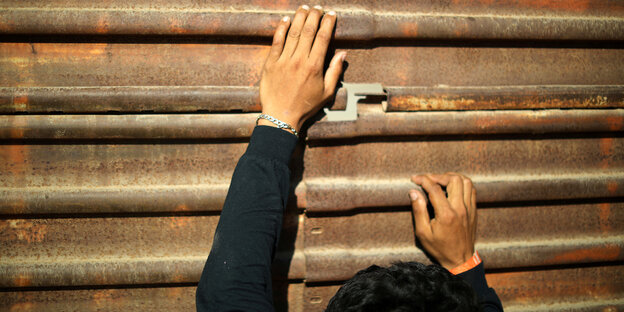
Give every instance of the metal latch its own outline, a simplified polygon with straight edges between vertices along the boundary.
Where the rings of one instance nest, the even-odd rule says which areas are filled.
[[[343,88],[345,88],[347,92],[347,98],[346,109],[343,111],[332,111],[327,108],[323,108],[327,117],[327,121],[352,121],[357,120],[357,105],[358,101],[365,98],[369,95],[385,95],[383,87],[380,83],[342,83]]]

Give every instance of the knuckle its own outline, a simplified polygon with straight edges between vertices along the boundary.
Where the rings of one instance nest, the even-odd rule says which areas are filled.
[[[331,38],[330,37],[326,32],[319,32],[316,37],[316,40],[323,43],[329,42]]]
[[[282,37],[276,37],[273,39],[272,46],[277,48],[282,46],[280,45],[282,45],[284,41],[283,41]]]
[[[316,33],[317,29],[311,26],[306,26],[308,25],[304,26],[302,33],[305,36],[314,36]]]
[[[316,75],[320,74],[320,68],[316,62],[310,62],[306,64],[306,68],[307,72],[313,75]]]
[[[288,34],[288,37],[291,38],[296,39],[300,37],[300,32],[296,30],[293,30],[291,29]]]
[[[465,219],[467,215],[467,211],[465,206],[463,205],[460,206],[456,213],[456,218],[459,219]]]
[[[415,229],[415,233],[418,238],[422,239],[426,237],[427,236],[426,231],[422,228],[418,227]]]
[[[451,175],[450,180],[451,183],[459,184],[462,183],[462,179],[458,176],[456,175]]]

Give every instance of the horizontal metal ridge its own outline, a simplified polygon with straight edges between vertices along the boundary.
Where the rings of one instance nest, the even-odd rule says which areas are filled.
[[[225,200],[229,186],[229,182],[225,181],[221,183],[196,185],[142,185],[132,186],[128,185],[87,187],[73,186],[30,187],[23,188],[11,187],[0,187],[0,214],[48,214],[71,213],[139,213],[162,212],[201,211],[220,211]]]
[[[0,45],[0,86],[13,87],[140,86],[257,86],[261,77],[262,66],[271,47],[263,44],[220,44],[215,42],[170,44],[166,43],[36,43],[4,42]],[[439,85],[460,86],[584,85],[624,85],[624,76],[618,65],[624,63],[624,54],[618,49],[608,49],[596,46],[574,48],[554,45],[544,47],[506,46],[484,47],[480,46],[396,45],[376,45],[369,47],[346,47],[348,67],[344,73],[344,81],[352,83],[367,83],[378,82],[385,86],[435,86]]]
[[[0,113],[98,113],[121,112],[135,113],[200,112],[259,112],[261,108],[259,98],[258,87],[230,86],[78,86],[74,87],[0,87]],[[421,111],[484,110],[559,109],[571,109],[576,108],[591,109],[624,108],[624,85],[553,85],[551,86],[474,86],[457,87],[443,86],[430,87],[414,86],[386,86],[387,101],[383,101],[384,112]],[[331,104],[331,109],[342,110],[346,105],[346,89],[340,88]]]
[[[493,86],[471,87],[451,87],[447,86],[427,87],[387,87],[388,99],[384,107],[385,111],[396,111],[476,110],[534,109],[540,109],[557,108],[561,109],[582,108],[605,108],[624,107],[624,86],[620,85],[600,86],[569,86],[547,85],[545,86]]]
[[[138,212],[142,213],[176,211],[220,211],[226,196],[229,184],[225,180],[223,183],[196,185],[129,185],[89,187],[70,186],[32,187],[0,187],[0,214],[34,214]],[[536,175],[516,176],[502,175],[494,177],[474,176],[472,178],[479,192],[478,202],[506,202],[596,198],[611,198],[624,196],[624,172],[613,171],[578,174],[556,175]],[[298,208],[306,208],[309,212],[332,211],[342,211],[365,207],[404,206],[411,205],[407,195],[409,190],[416,187],[407,179],[353,179],[334,177],[336,178],[307,178],[297,185],[296,190]]]
[[[509,202],[591,198],[607,198],[624,196],[624,172],[614,170],[607,172],[588,172],[576,174],[509,175],[485,176],[470,176],[478,190],[478,202]],[[409,206],[410,201],[407,195],[410,189],[415,189],[415,185],[409,181],[409,174],[403,179],[380,179],[334,178],[305,178],[297,187],[298,206],[309,211],[341,211],[364,207]]]
[[[61,259],[49,262],[42,259],[30,261],[23,259],[6,259],[0,262],[0,288],[17,287],[79,286],[84,285],[121,285],[144,284],[187,283],[198,283],[208,253],[199,256],[169,257],[149,257],[145,259],[137,258],[112,257],[108,259],[95,259],[83,258]],[[277,253],[276,263],[289,263],[294,268],[300,268],[287,277],[291,279],[303,279],[303,262],[303,255],[298,252],[294,254],[286,253]],[[279,270],[289,270],[283,267]]]
[[[338,21],[336,36],[337,40],[410,39],[502,39],[527,40],[624,40],[624,18],[617,16],[513,15],[410,12],[389,12],[360,9],[337,9]],[[260,10],[250,8],[246,10],[192,9],[184,10],[95,8],[83,7],[79,8],[63,7],[46,8],[28,7],[11,7],[0,10],[1,34],[55,34],[124,35],[206,35],[229,36],[271,36],[276,25],[282,16],[292,14],[294,11]],[[621,5],[615,5],[614,12],[621,11]]]
[[[419,112],[400,112],[384,113],[380,106],[368,105],[360,105],[358,119],[353,122],[326,122],[323,118],[308,130],[308,139],[313,141],[320,140],[384,136],[420,136],[517,134],[528,137],[534,134],[568,133],[619,132],[624,129],[624,109],[591,109],[583,110],[575,109],[557,110],[553,109],[541,110],[473,111]]]
[[[48,112],[77,113],[90,113],[131,112],[138,113],[199,112],[261,112],[258,87],[232,86],[87,86],[76,87],[0,87],[0,113],[44,113]],[[337,109],[344,109],[346,104],[346,94],[343,89],[338,91],[336,100],[332,108]]]
[[[577,238],[566,237],[558,239],[554,237],[547,240],[521,241],[508,240],[500,243],[477,243],[475,247],[484,260],[486,269],[511,269],[517,267],[526,267],[560,265],[580,263],[624,261],[624,255],[621,251],[624,247],[624,235],[592,237],[585,236]],[[402,248],[391,247],[385,248],[365,248],[361,249],[341,248],[331,248],[327,246],[305,248],[306,270],[306,282],[346,281],[360,270],[364,269],[372,264],[383,265],[389,265],[398,261],[415,261],[423,263],[432,263],[417,246]]]
[[[3,258],[0,262],[0,287],[34,287],[57,286],[136,284],[197,283],[207,255],[125,257],[118,255],[109,257],[89,258],[88,254],[73,258],[58,258],[48,260],[44,257],[32,258]],[[484,259],[487,269],[561,265],[580,263],[623,261],[624,235],[591,238],[584,237],[578,238],[553,239],[541,241],[509,241],[497,244],[477,244],[477,248]],[[373,264],[388,265],[397,261],[415,261],[430,263],[425,254],[414,246],[410,248],[391,248],[345,249],[321,247],[278,253],[278,262],[290,263],[289,279],[304,279],[308,282],[321,282],[344,281],[353,276],[356,272]]]
[[[353,122],[327,122],[324,118],[312,125],[308,131],[308,140],[319,140],[382,136],[408,136],[520,134],[528,137],[533,134],[568,133],[621,132],[624,128],[624,109],[549,110],[480,111],[384,113],[379,105],[363,105],[359,109],[359,118]],[[64,140],[78,139],[101,140],[128,139],[242,139],[250,137],[254,127],[257,114],[135,114],[111,115],[0,115],[0,140]]]
[[[620,265],[610,266],[592,266],[576,268],[549,268],[541,270],[491,273],[486,274],[488,285],[496,291],[502,302],[505,310],[522,311],[617,311],[624,303],[621,299],[624,292],[622,283],[614,282],[614,276],[621,276],[624,272],[624,266]],[[341,285],[307,285],[304,291],[304,303],[305,311],[323,311],[329,300],[336,292]]]

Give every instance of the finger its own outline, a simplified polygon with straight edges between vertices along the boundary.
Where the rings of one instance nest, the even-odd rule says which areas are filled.
[[[321,26],[317,34],[310,52],[309,58],[316,66],[321,67],[323,66],[327,51],[332,35],[335,24],[336,18],[336,14],[334,11],[330,11],[329,13],[324,16],[321,22]]]
[[[329,98],[334,94],[335,90],[337,84],[343,69],[344,60],[346,56],[346,52],[341,52],[333,57],[329,67],[326,73],[325,72],[324,85],[325,90],[324,97],[325,100]]]
[[[451,207],[458,215],[463,216],[467,215],[467,208],[464,202],[464,197],[463,182],[462,178],[458,175],[452,174],[447,174],[449,182],[446,189],[448,196],[449,202],[451,203]]]
[[[421,240],[428,240],[432,232],[431,228],[430,219],[427,209],[427,203],[425,199],[425,194],[416,190],[410,190],[409,195],[411,200],[412,206],[413,217],[415,228],[415,235]]]
[[[306,5],[302,5],[296,12],[295,16],[292,21],[286,40],[282,54],[281,53],[282,57],[290,57],[294,52],[299,40],[303,26],[306,20],[307,16],[309,12],[309,7]]]
[[[280,22],[276,30],[274,35],[272,45],[266,62],[275,62],[280,56],[283,50],[286,35],[288,30],[288,26],[290,25],[290,18],[286,15]]]
[[[293,54],[305,58],[309,56],[312,44],[317,34],[320,19],[323,13],[322,11],[322,7],[318,6],[315,6],[308,15],[300,35],[299,41],[295,51]]]
[[[471,199],[471,204],[469,209],[469,215],[470,225],[472,229],[473,243],[474,243],[476,237],[477,219],[478,221],[477,214],[477,208],[476,201],[477,203],[476,196],[476,190],[477,189],[473,188],[471,194],[472,192]]]
[[[450,208],[446,197],[443,191],[439,185],[431,180],[429,176],[418,175],[420,176],[413,176],[412,179],[413,182],[421,186],[425,189],[432,204],[433,205],[436,218],[444,215],[449,213]]]
[[[472,181],[468,178],[464,176],[459,176],[462,178],[463,186],[463,199],[465,206],[468,210],[468,213],[470,216],[471,212],[471,208],[470,210],[471,205],[471,201],[473,186]]]

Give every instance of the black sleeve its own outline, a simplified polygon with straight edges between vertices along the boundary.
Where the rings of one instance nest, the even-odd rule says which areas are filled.
[[[499,298],[494,290],[488,286],[485,276],[484,268],[482,262],[479,265],[472,269],[462,273],[458,275],[472,286],[476,293],[479,299],[480,306],[484,312],[495,311],[503,311],[503,307]]]
[[[271,264],[276,248],[282,225],[283,210],[287,202],[289,187],[289,162],[297,141],[295,136],[283,130],[267,126],[256,126],[246,151],[237,164],[215,234],[211,251],[203,270],[196,293],[196,306],[198,311],[273,311],[271,273]]]

